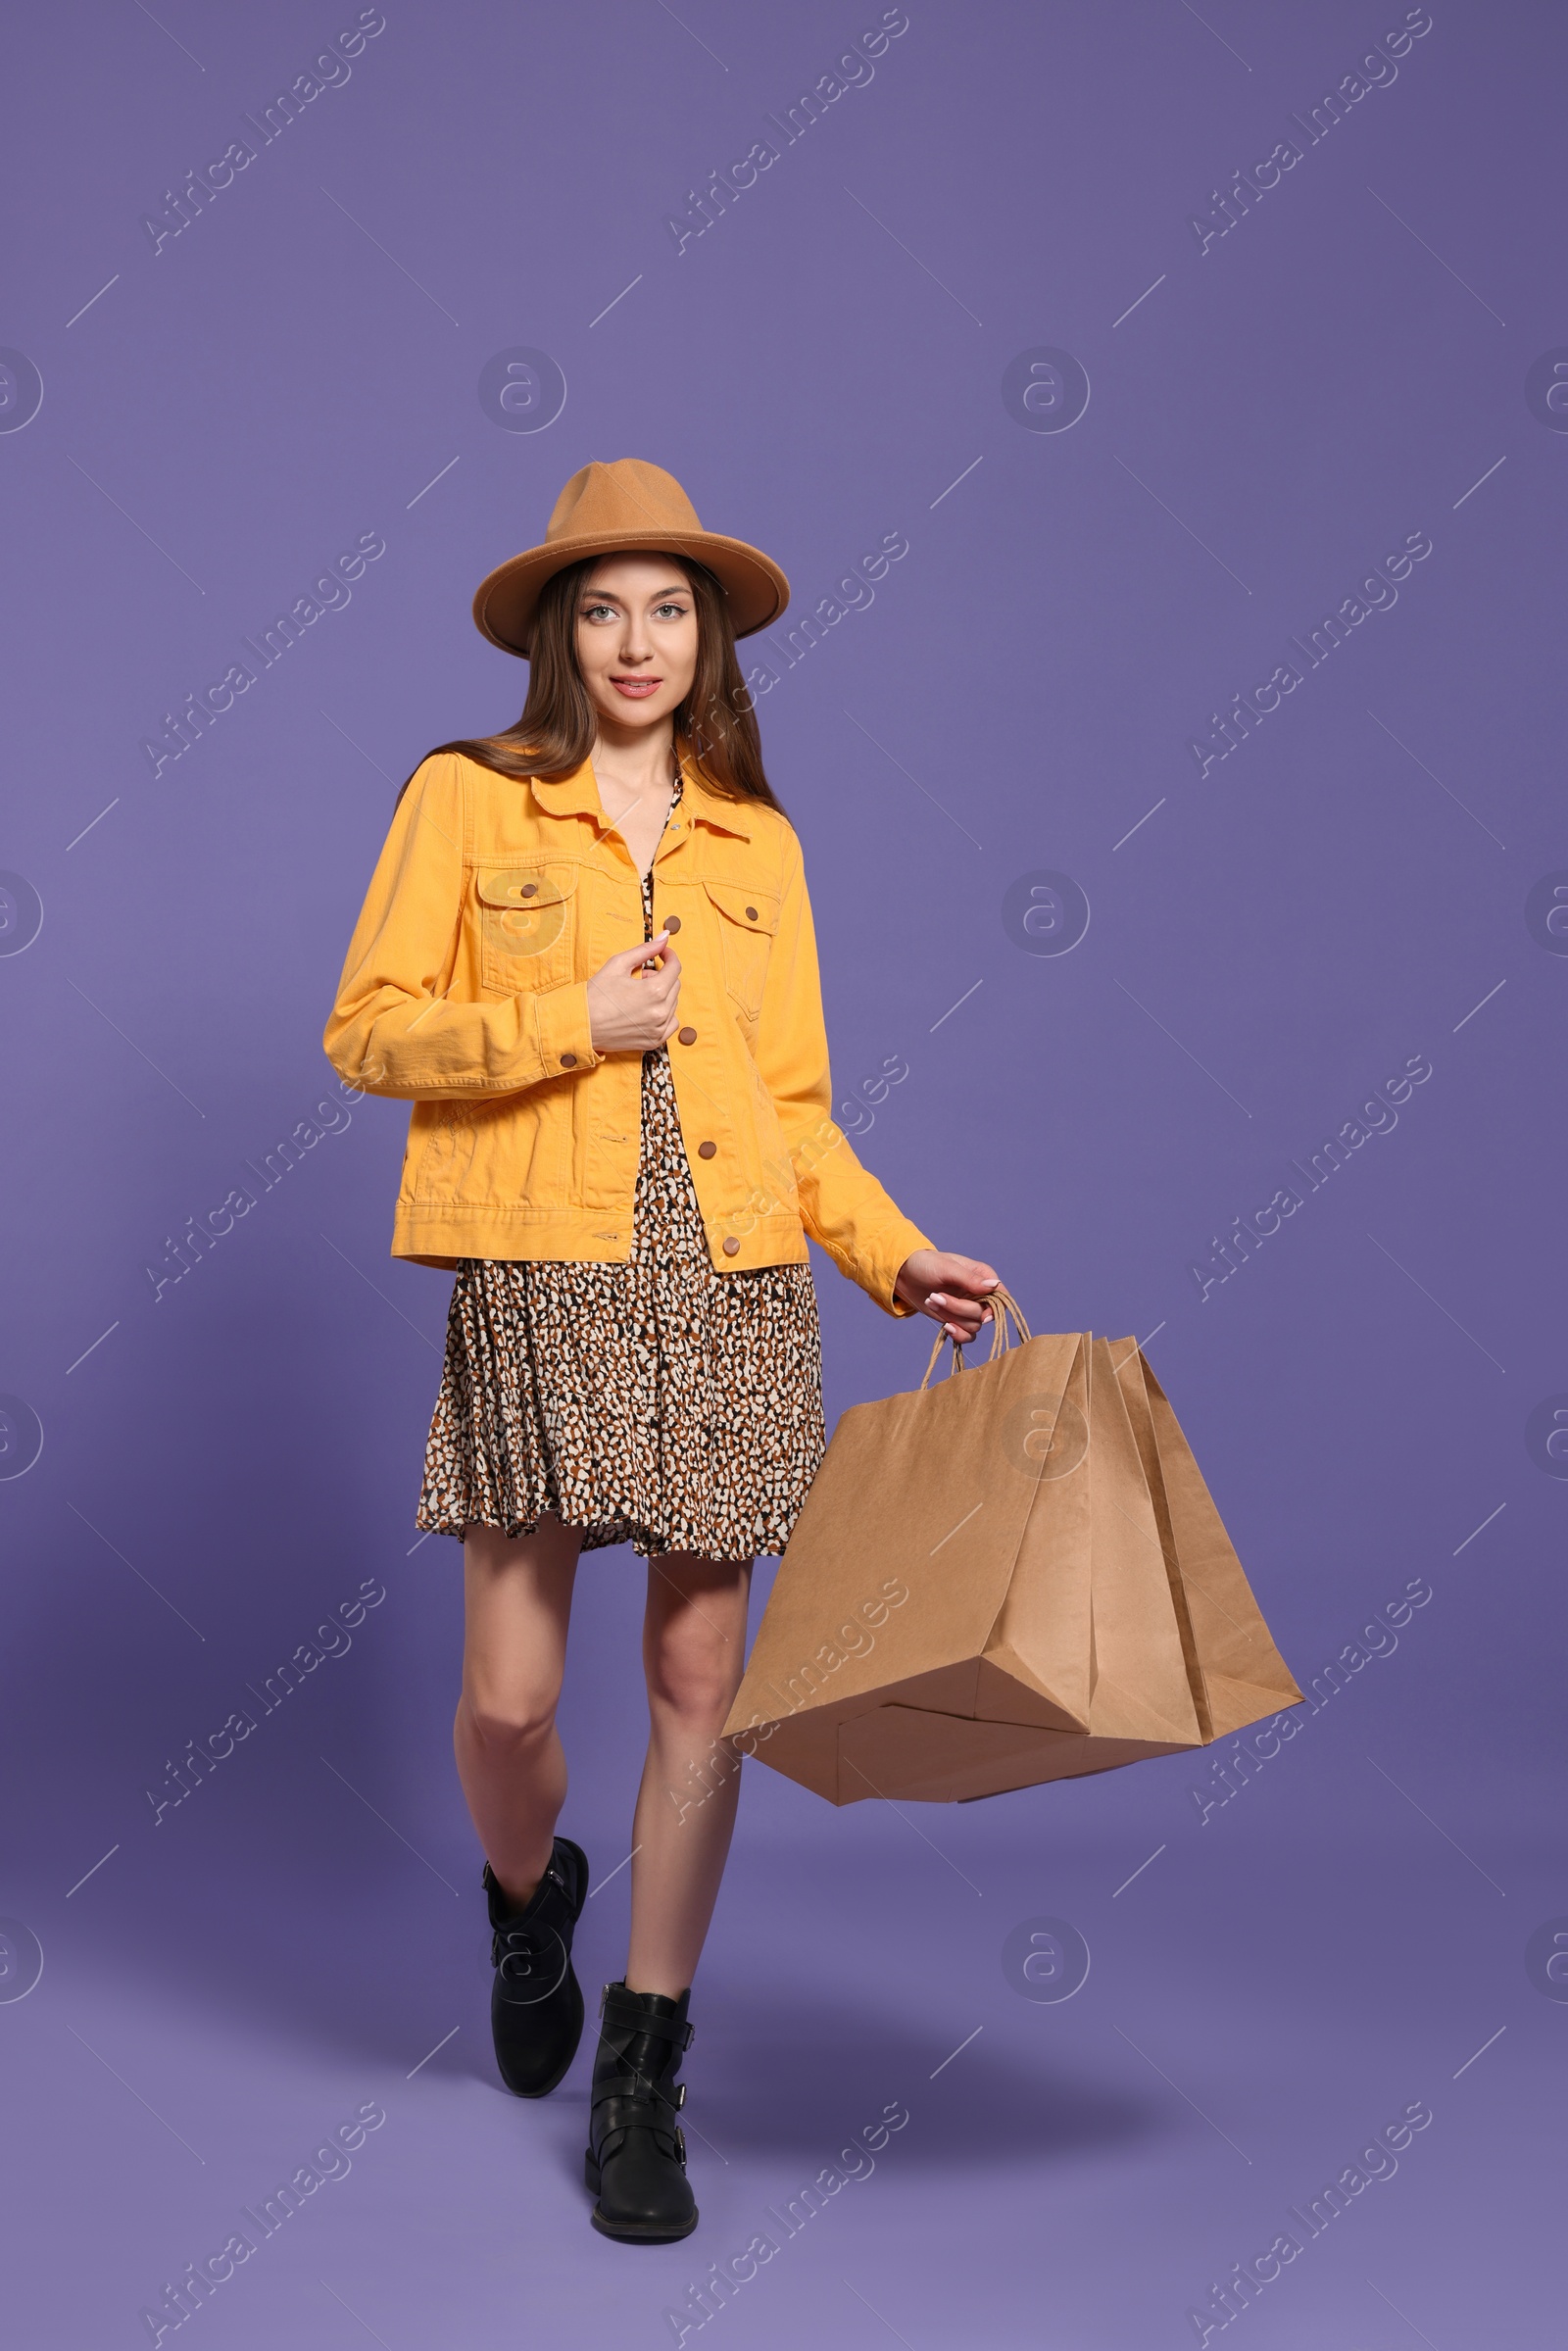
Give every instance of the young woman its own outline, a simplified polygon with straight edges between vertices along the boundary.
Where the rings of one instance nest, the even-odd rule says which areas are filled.
[[[584,467],[558,500],[544,544],[493,571],[474,599],[481,632],[532,665],[518,725],[431,754],[406,784],[350,946],[323,1044],[335,1068],[359,1087],[413,1102],[392,1254],[457,1272],[416,1524],[463,1540],[467,1615],[456,1762],[486,1858],[497,2064],[509,2088],[530,2098],[555,2089],[574,2058],[584,2014],[569,1948],[589,1881],[582,1848],[554,1833],[567,1782],[556,1718],[578,1552],[627,1543],[649,1562],[643,1642],[651,1730],[630,1842],[631,1934],[625,1976],[603,1994],[586,2170],[596,2229],[624,2241],[670,2241],[697,2225],[677,2113],[690,1990],[732,1835],[740,1757],[720,1734],[743,1670],[751,1560],[783,1549],[823,1451],[818,1325],[806,1235],[892,1314],[925,1313],[963,1341],[987,1318],[992,1267],[939,1250],[898,1209],[834,1125],[816,956],[799,843],[769,787],[733,640],[775,619],[789,593],[778,567],[745,543],[703,530],[681,486],[657,466],[625,460]]]

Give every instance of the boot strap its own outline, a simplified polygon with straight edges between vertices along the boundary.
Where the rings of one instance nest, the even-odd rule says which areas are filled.
[[[657,2079],[630,2068],[624,2068],[615,2074],[599,2077],[594,2083],[591,2095],[592,2110],[597,2113],[601,2106],[612,2100],[662,2105],[676,2113],[685,2105],[688,2084],[681,2082],[671,2088]]]
[[[650,2013],[642,2006],[639,1995],[627,1993],[623,1987],[608,1984],[603,1987],[600,2014],[606,2031],[641,2032],[669,2042],[683,2051],[690,2048],[695,2037],[693,2026],[679,2019]]]
[[[515,1920],[494,1929],[492,1936],[492,1967],[500,1967],[505,1958],[545,1958],[552,1940],[562,1951],[568,1948],[558,1929],[540,1926],[524,1927]]]
[[[645,2097],[612,2094],[593,2103],[590,2133],[597,2161],[602,2164],[618,2151],[630,2131],[640,2128],[649,2130],[662,2154],[674,2155],[684,2166],[685,2156],[683,2133],[673,2120],[674,2109],[665,2102],[656,2102]]]

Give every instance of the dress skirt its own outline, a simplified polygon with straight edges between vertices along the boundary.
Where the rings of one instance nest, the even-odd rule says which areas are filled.
[[[682,1138],[667,1048],[642,1055],[640,1151],[629,1261],[621,1263],[460,1259],[451,1299],[443,1373],[425,1454],[416,1526],[459,1538],[475,1521],[521,1537],[547,1512],[583,1531],[582,1549],[628,1543],[646,1557],[680,1550],[721,1560],[782,1552],[825,1449],[817,1307],[808,1264],[788,1264],[721,1274],[713,1269]],[[652,936],[652,873],[644,881],[645,936]]]

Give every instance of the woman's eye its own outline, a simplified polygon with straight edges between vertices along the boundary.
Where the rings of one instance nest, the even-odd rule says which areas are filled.
[[[613,615],[613,608],[604,604],[596,604],[584,609],[584,617],[591,620],[603,615]]]
[[[658,612],[663,615],[677,617],[684,616],[685,608],[675,603],[669,603],[657,608]]]

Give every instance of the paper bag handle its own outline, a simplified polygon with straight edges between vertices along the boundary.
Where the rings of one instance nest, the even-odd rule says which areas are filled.
[[[1020,1342],[1027,1342],[1032,1335],[1020,1308],[1004,1285],[1000,1283],[986,1298],[992,1308],[992,1344],[987,1362],[993,1361],[1009,1347],[1011,1340],[1009,1321],[1016,1326]],[[948,1334],[939,1330],[920,1387],[922,1391],[927,1387]],[[965,1368],[962,1343],[953,1341],[953,1354],[948,1376]]]

